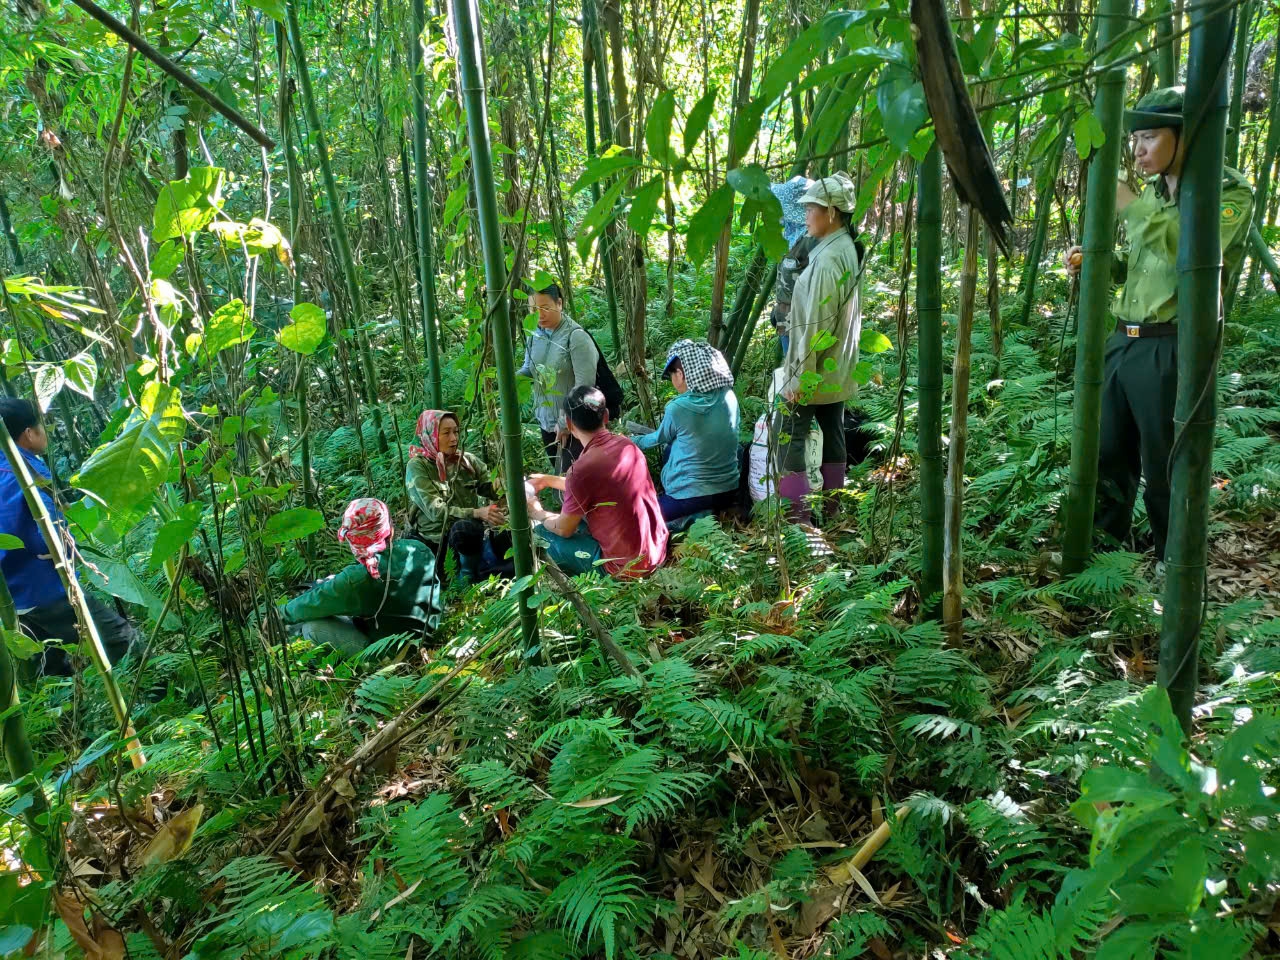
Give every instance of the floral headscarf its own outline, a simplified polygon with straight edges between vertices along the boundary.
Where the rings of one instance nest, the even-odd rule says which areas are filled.
[[[772,185],[770,189],[779,201],[783,212],[782,221],[784,235],[789,245],[794,245],[806,231],[805,213],[799,199],[809,185],[808,179],[802,176],[796,176],[786,182]]]
[[[446,418],[452,418],[457,423],[461,424],[456,415],[449,411],[439,410],[424,410],[417,421],[416,433],[421,445],[410,445],[409,452],[411,457],[421,457],[435,463],[438,469],[439,478],[442,482],[447,480],[447,462],[461,463],[462,468],[469,472],[473,469],[464,456],[459,452],[449,456],[439,451],[439,432],[441,422]]]
[[[380,579],[378,555],[385,551],[394,533],[388,508],[382,501],[372,498],[361,498],[352,501],[344,513],[342,524],[338,532],[338,540],[347,542],[355,557],[367,570],[374,579]]]

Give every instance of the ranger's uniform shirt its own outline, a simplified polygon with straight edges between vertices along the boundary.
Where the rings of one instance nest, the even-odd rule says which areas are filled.
[[[1112,310],[1119,321],[1127,324],[1176,323],[1178,280],[1176,266],[1180,229],[1178,202],[1165,195],[1162,175],[1149,178],[1143,193],[1120,214],[1128,243],[1117,259],[1118,273],[1125,278],[1123,284]],[[1221,202],[1221,242],[1223,261],[1223,277],[1229,280],[1236,278],[1245,253],[1253,201],[1253,192],[1245,176],[1233,168],[1224,168]]]

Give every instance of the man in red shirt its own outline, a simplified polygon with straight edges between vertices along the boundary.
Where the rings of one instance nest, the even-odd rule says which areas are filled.
[[[534,497],[529,500],[530,516],[536,522],[535,537],[544,547],[548,557],[567,573],[583,573],[591,570],[602,560],[605,572],[615,576],[644,576],[663,564],[668,536],[644,453],[630,440],[607,430],[608,413],[605,395],[595,386],[577,386],[569,393],[565,405],[569,430],[585,449],[564,477],[536,473],[528,479],[535,492],[550,488],[561,490],[564,495],[561,513],[548,513]]]

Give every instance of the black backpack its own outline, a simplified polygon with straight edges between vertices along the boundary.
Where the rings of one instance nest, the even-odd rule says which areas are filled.
[[[597,352],[596,387],[601,390],[605,398],[611,422],[616,422],[620,419],[625,394],[618,380],[607,362],[603,353],[593,335],[584,327],[579,328],[590,338]]]

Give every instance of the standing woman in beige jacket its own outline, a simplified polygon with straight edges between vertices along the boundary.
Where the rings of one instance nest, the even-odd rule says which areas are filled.
[[[815,418],[823,434],[822,475],[824,491],[842,488],[847,470],[844,425],[845,403],[857,393],[853,372],[857,363],[861,323],[859,290],[863,263],[850,221],[856,202],[856,188],[846,173],[813,181],[798,201],[805,207],[807,233],[817,241],[810,253],[808,266],[795,282],[790,315],[790,339],[783,365],[783,404],[774,415],[779,496],[789,500],[792,520],[805,520],[807,512],[803,499],[810,491],[805,469],[804,445]],[[827,513],[834,509],[834,500],[827,501]]]

